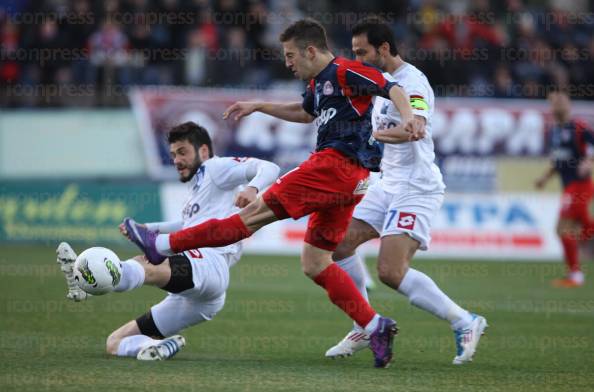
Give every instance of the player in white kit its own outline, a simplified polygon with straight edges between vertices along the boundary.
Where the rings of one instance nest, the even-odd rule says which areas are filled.
[[[158,360],[173,357],[185,344],[185,339],[177,333],[183,329],[212,319],[223,307],[225,300],[225,293],[229,283],[229,268],[237,262],[241,255],[241,242],[224,247],[195,249],[172,256],[155,266],[141,256],[122,262],[122,274],[120,282],[114,290],[118,292],[130,291],[145,285],[157,286],[169,293],[163,301],[151,307],[150,311],[135,320],[130,321],[111,333],[106,342],[106,351],[112,355],[136,357],[140,360]],[[204,128],[191,121],[172,128],[168,136],[171,156],[182,181],[189,184],[189,194],[179,221],[150,223],[145,224],[151,229],[166,233],[195,225],[210,219],[223,218],[229,216],[256,199],[258,194],[277,179],[280,169],[274,163],[252,158],[231,158],[214,156],[210,137]],[[68,244],[62,243],[58,248],[58,261],[61,265],[71,289],[67,297],[76,301],[85,299],[87,295],[75,286],[72,277],[72,266],[77,256]],[[131,219],[127,217],[119,230],[126,236],[130,226]]]
[[[401,126],[400,114],[391,102],[380,97],[376,97],[372,116],[374,135],[378,141],[386,142],[381,165],[382,174],[379,181],[371,186],[363,199],[356,208],[346,236],[333,255],[333,259],[353,278],[362,294],[367,298],[362,262],[355,252],[359,245],[373,238],[381,237],[380,253],[378,259],[378,273],[381,281],[407,297],[412,304],[450,322],[455,335],[457,351],[453,363],[460,364],[471,361],[480,337],[487,325],[486,320],[461,308],[442,292],[431,278],[419,271],[408,267],[417,249],[426,250],[431,240],[430,231],[431,223],[442,205],[445,188],[439,168],[434,163],[435,155],[431,134],[432,116],[434,109],[434,93],[426,77],[419,69],[403,61],[396,51],[392,31],[382,20],[370,16],[353,27],[352,48],[357,60],[372,64],[385,71],[384,76],[399,84],[409,96],[415,119],[425,124],[425,137],[416,139]],[[355,325],[343,340],[326,352],[326,356],[334,358],[348,356],[368,346],[368,336]]]

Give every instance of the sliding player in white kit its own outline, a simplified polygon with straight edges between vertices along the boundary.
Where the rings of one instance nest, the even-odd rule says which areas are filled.
[[[372,117],[375,139],[386,143],[381,164],[382,174],[381,179],[370,187],[364,198],[356,207],[346,237],[333,254],[333,258],[354,280],[362,294],[367,298],[362,262],[355,252],[359,245],[373,238],[381,237],[380,253],[378,259],[378,273],[381,281],[408,298],[412,304],[442,319],[448,320],[455,335],[457,353],[452,363],[459,364],[471,361],[481,336],[487,326],[485,318],[468,312],[455,303],[441,291],[430,277],[419,271],[408,267],[417,249],[426,250],[430,242],[430,226],[443,202],[445,188],[439,168],[434,164],[435,155],[431,132],[432,115],[434,110],[434,93],[425,75],[414,66],[403,61],[396,51],[393,35],[389,27],[381,19],[369,17],[356,24],[353,29],[352,48],[357,60],[372,64],[383,70],[386,79],[390,78],[403,88],[409,96],[415,119],[426,124],[425,137],[417,140],[400,125],[400,114],[388,100],[376,96]],[[367,334],[355,325],[344,339],[325,353],[330,358],[349,356],[369,345]]]
[[[116,356],[135,357],[140,360],[158,360],[172,358],[185,344],[185,339],[177,333],[185,328],[210,320],[224,307],[225,293],[229,283],[229,268],[237,262],[241,255],[241,242],[232,245],[216,248],[204,248],[187,251],[170,257],[158,265],[150,264],[144,256],[139,256],[121,263],[122,273],[116,292],[130,291],[146,284],[158,287],[169,293],[163,301],[151,307],[149,312],[125,324],[111,333],[106,342],[106,352]],[[276,164],[253,158],[231,158],[214,156],[210,137],[204,128],[191,121],[172,128],[168,135],[171,156],[182,181],[189,183],[189,195],[182,212],[182,221],[147,223],[148,228],[166,233],[195,225],[211,219],[224,218],[231,215],[257,198],[257,194],[276,181],[280,170]],[[61,243],[57,250],[59,263],[64,271],[69,288],[68,298],[77,301],[86,299],[87,294],[78,288],[73,280],[72,267],[77,256],[67,243]],[[129,229],[132,218],[126,218],[119,230],[126,236]]]

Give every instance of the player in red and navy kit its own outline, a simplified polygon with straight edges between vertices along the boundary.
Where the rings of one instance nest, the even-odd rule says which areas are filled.
[[[594,185],[592,181],[592,172],[594,153],[594,134],[583,121],[570,119],[571,104],[568,94],[558,91],[550,94],[549,99],[555,123],[550,132],[549,139],[552,163],[549,169],[536,183],[537,188],[541,189],[554,174],[559,174],[563,188],[560,213],[557,227],[557,231],[563,247],[566,265],[568,270],[565,278],[553,280],[553,285],[557,287],[578,287],[584,284],[584,276],[581,270],[578,255],[578,241],[591,238],[594,234],[594,223],[589,213],[589,205],[594,193]]]
[[[370,347],[374,354],[376,367],[387,367],[392,357],[392,340],[397,330],[395,321],[378,315],[357,289],[350,276],[332,261],[331,255],[345,234],[355,206],[365,194],[370,170],[378,171],[382,153],[381,146],[373,139],[371,121],[372,99],[374,95],[389,98],[401,112],[405,129],[413,134],[422,131],[422,124],[414,119],[408,98],[400,87],[386,80],[379,70],[359,62],[335,57],[328,48],[325,30],[318,22],[309,19],[295,22],[282,33],[280,38],[283,48],[286,66],[299,78],[309,82],[302,102],[282,103],[237,102],[224,112],[224,118],[232,117],[237,119],[258,111],[289,121],[298,122],[316,122],[318,133],[316,150],[307,161],[283,176],[259,198],[237,214],[222,220],[211,220],[199,225],[167,235],[159,235],[142,227],[128,229],[135,234],[135,241],[151,261],[157,263],[167,255],[190,249],[228,245],[250,236],[260,228],[275,221],[290,218],[297,219],[310,214],[301,260],[304,273],[325,289],[331,301],[339,307],[370,334]]]

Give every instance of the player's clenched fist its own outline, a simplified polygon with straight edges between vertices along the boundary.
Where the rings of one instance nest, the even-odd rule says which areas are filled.
[[[242,191],[238,194],[235,201],[235,205],[238,207],[243,208],[245,207],[252,202],[257,198],[258,191],[259,190],[254,187],[248,186]]]
[[[240,101],[235,103],[226,109],[223,114],[223,119],[227,119],[231,116],[234,116],[234,120],[238,120],[245,116],[249,115],[258,109],[258,103],[254,102],[244,102]]]
[[[405,125],[405,130],[411,134],[411,141],[416,141],[424,138],[426,133],[425,128],[425,123],[421,118],[416,117],[409,121]]]

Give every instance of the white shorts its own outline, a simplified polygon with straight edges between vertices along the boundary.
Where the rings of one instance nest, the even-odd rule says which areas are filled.
[[[156,326],[163,336],[170,336],[188,327],[211,319],[223,308],[225,301],[225,293],[229,283],[229,265],[228,256],[215,250],[207,248],[183,252],[185,256],[189,259],[192,267],[192,276],[194,287],[179,293],[169,293],[165,299],[151,308],[151,313]]]
[[[406,192],[395,194],[387,192],[383,189],[380,181],[370,186],[365,196],[354,210],[353,217],[369,224],[379,233],[381,237],[398,234],[406,234],[420,243],[420,250],[427,250],[431,240],[430,231],[432,221],[441,207],[444,197],[444,193],[434,193]]]

